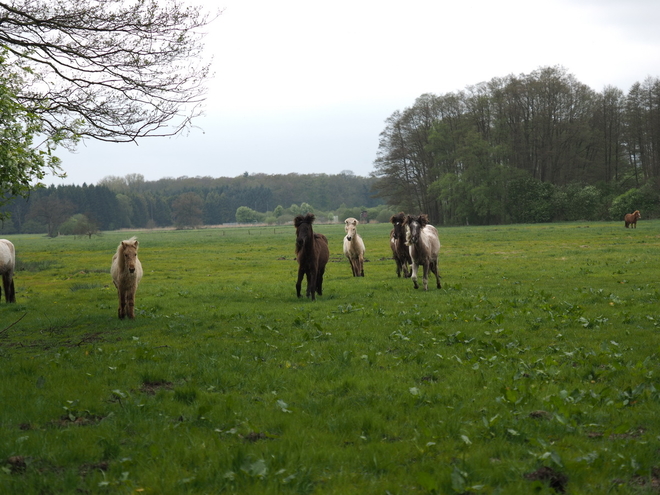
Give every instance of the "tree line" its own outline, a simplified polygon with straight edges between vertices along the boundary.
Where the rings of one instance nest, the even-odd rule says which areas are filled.
[[[145,181],[141,174],[131,174],[124,177],[108,176],[94,185],[64,185],[35,189],[26,199],[19,195],[5,198],[6,204],[0,208],[0,217],[5,216],[0,233],[46,233],[54,237],[57,233],[87,235],[98,231],[125,228],[177,227],[184,228],[240,222],[286,223],[299,213],[315,212],[326,220],[343,215],[360,217],[364,210],[374,219],[384,210],[381,220],[392,212],[384,206],[384,200],[373,197],[372,186],[376,179],[356,176],[349,170],[336,175],[317,174],[255,175],[244,174],[234,178],[189,177],[165,178],[155,181]]]
[[[419,97],[410,108],[395,112],[388,118],[380,139],[373,177],[378,179],[374,187],[380,197],[406,211],[427,213],[433,222],[443,225],[462,224],[488,224],[566,220],[622,219],[624,213],[639,209],[648,217],[660,215],[660,79],[650,77],[632,86],[627,94],[611,85],[598,94],[561,67],[544,67],[526,75],[511,75],[468,87],[463,91],[441,95],[425,94]]]

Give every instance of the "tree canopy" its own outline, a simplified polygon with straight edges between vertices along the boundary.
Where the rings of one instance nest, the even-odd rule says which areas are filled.
[[[45,167],[57,172],[59,164],[56,160],[44,158],[43,151],[49,156],[56,145],[73,146],[80,137],[113,142],[131,142],[143,137],[174,135],[188,127],[192,119],[200,114],[206,91],[205,82],[209,75],[209,62],[203,55],[203,28],[211,19],[199,6],[188,6],[177,0],[13,0],[0,2],[0,45],[5,50],[0,61],[1,124],[20,134],[16,150],[23,155],[21,160],[13,160],[13,151],[5,140],[5,153],[0,157],[3,166],[2,185],[10,194],[24,193],[32,180],[42,178]],[[40,142],[32,142],[37,135]]]
[[[561,67],[543,67],[529,74],[496,78],[455,93],[421,95],[411,107],[392,113],[381,136],[373,176],[379,179],[374,186],[381,197],[409,212],[427,213],[434,222],[444,224],[481,224],[609,217],[614,198],[632,188],[653,191],[660,182],[660,79],[650,78],[633,85],[627,95],[617,88],[607,87],[600,94],[583,84]],[[645,204],[660,204],[659,198],[644,200]],[[599,206],[594,206],[594,193],[599,195]]]

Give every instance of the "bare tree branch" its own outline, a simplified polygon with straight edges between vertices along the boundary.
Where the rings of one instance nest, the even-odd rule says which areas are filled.
[[[205,82],[209,76],[209,62],[203,58],[203,30],[212,19],[198,6],[189,6],[177,0],[13,0],[0,2],[0,42],[19,65],[29,69],[24,88],[17,96],[17,101],[44,121],[46,131],[53,134],[61,132],[113,142],[129,142],[145,136],[166,136],[178,133],[189,125],[192,119],[200,114],[206,93]]]

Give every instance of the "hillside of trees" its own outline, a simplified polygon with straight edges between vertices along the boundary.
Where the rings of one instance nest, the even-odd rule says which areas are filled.
[[[660,217],[660,79],[653,78],[634,84],[626,94],[614,87],[607,87],[599,93],[582,84],[560,67],[545,67],[526,75],[499,78],[467,88],[463,91],[441,95],[423,94],[409,108],[391,114],[381,135],[373,176],[379,179],[375,186],[379,196],[405,211],[428,213],[431,220],[438,225],[491,224],[566,220],[614,220],[623,218],[624,213],[640,209],[644,218]]]
[[[146,181],[139,173],[123,177],[107,177],[95,185],[49,187],[33,191],[27,200],[16,196],[0,210],[0,218],[10,216],[1,224],[0,233],[35,232],[89,235],[95,231],[125,228],[175,227],[182,228],[231,223],[287,223],[298,213],[315,212],[320,221],[357,217],[386,222],[393,212],[426,213],[436,225],[477,225],[574,220],[621,220],[625,213],[640,210],[644,219],[660,217],[660,79],[651,77],[631,87],[627,93],[610,85],[599,93],[583,84],[561,67],[544,67],[526,75],[509,75],[444,95],[422,94],[411,107],[393,113],[385,122],[371,178],[358,177],[348,171],[338,174],[243,175],[231,178],[185,177]]]
[[[382,200],[373,196],[372,188],[376,179],[355,176],[349,170],[337,175],[315,174],[302,175],[294,174],[283,175],[245,174],[236,178],[186,177],[161,179],[157,181],[146,181],[139,173],[122,177],[108,176],[95,185],[63,185],[33,190],[27,199],[16,197],[0,210],[0,216],[7,216],[0,227],[0,233],[33,233],[90,235],[101,230],[128,228],[178,227],[183,228],[232,223],[286,223],[299,213],[314,212],[321,221],[330,220],[334,217],[361,216],[364,210],[370,219],[388,220],[392,212]]]

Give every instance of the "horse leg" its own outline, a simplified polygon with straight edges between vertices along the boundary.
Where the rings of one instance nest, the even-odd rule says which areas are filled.
[[[317,278],[317,291],[318,295],[322,295],[322,289],[325,267],[321,269],[320,268]]]
[[[404,278],[408,278],[411,277],[412,273],[412,268],[410,264],[409,264],[407,260],[404,260],[402,263],[403,272]]]
[[[311,297],[312,301],[316,301],[317,283],[317,270],[312,270],[308,272],[307,281],[307,298]]]
[[[428,273],[430,268],[430,264],[429,261],[425,261],[423,267],[423,282],[424,290],[428,292]]]
[[[120,319],[124,319],[125,315],[125,295],[121,289],[118,289],[119,306],[118,307],[118,318]]]
[[[135,289],[133,288],[127,292],[126,297],[126,312],[129,319],[134,319],[135,317],[134,309],[135,301]]]
[[[14,282],[13,277],[10,278],[9,287],[9,302],[12,303],[16,303],[15,290]]]
[[[432,271],[435,275],[437,284],[437,288],[440,289],[441,287],[440,277],[438,271],[438,265],[437,261],[436,261],[431,264],[431,269]]]
[[[299,268],[297,281],[296,285],[296,289],[297,297],[300,298],[301,296],[301,289],[302,281],[305,275],[304,267],[300,266]]]
[[[411,278],[413,282],[415,290],[419,288],[417,274],[419,265],[414,261],[413,261],[412,265]]]
[[[358,260],[354,258],[351,258],[351,265],[353,276],[355,277],[359,276]]]
[[[360,258],[358,261],[358,272],[360,277],[364,277],[364,262],[363,258]]]

